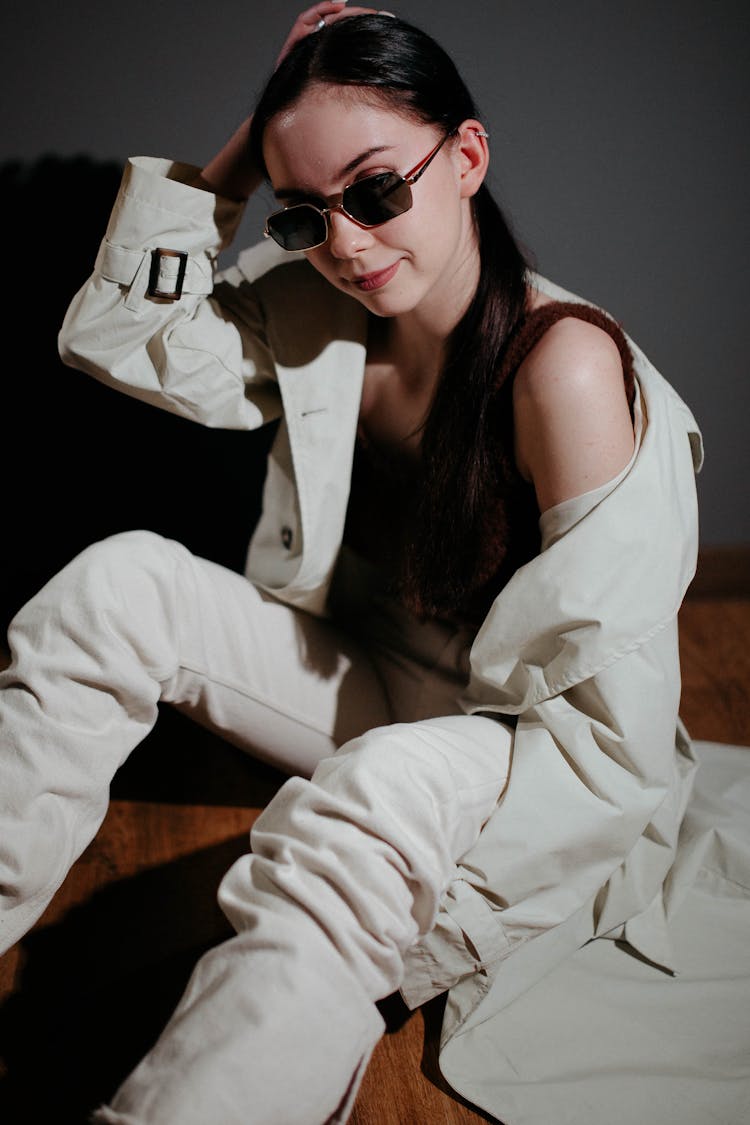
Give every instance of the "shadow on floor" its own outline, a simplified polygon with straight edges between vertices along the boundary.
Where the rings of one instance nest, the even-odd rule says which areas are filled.
[[[233,932],[216,903],[215,894],[219,881],[232,862],[246,850],[247,839],[243,836],[109,885],[93,894],[85,904],[72,908],[59,923],[32,932],[21,941],[22,961],[17,989],[0,1010],[0,1056],[5,1074],[0,1085],[0,1119],[4,1125],[84,1125],[92,1108],[110,1096],[155,1039],[177,1003],[198,956]]]
[[[245,834],[229,841],[110,884],[68,912],[60,922],[31,932],[21,941],[21,966],[15,991],[0,1009],[0,1118],[4,1125],[85,1125],[95,1106],[107,1101],[158,1036],[180,998],[196,961],[204,952],[234,933],[215,902],[217,885],[232,862],[247,850]],[[388,1034],[396,1032],[411,1015],[398,994],[379,1003]]]

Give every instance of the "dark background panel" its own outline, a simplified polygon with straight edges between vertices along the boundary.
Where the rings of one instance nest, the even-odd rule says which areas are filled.
[[[32,1],[5,7],[0,24],[1,74],[0,177],[4,207],[3,469],[0,610],[4,616],[82,546],[112,532],[143,525],[181,539],[193,549],[239,569],[257,509],[268,435],[208,431],[120,395],[59,364],[55,338],[67,303],[89,272],[126,156],[149,153],[203,164],[249,111],[299,7],[289,2],[200,5],[140,0],[115,8],[87,2],[55,6]],[[746,286],[750,8],[741,2],[594,4],[450,2],[443,0],[388,1],[390,8],[433,34],[453,55],[475,94],[491,138],[491,185],[543,274],[611,310],[695,411],[706,441],[706,465],[699,479],[702,545],[750,543]],[[264,190],[249,204],[235,248],[258,240],[269,198]]]

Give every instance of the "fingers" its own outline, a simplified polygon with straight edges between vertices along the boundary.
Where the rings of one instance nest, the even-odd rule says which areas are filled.
[[[377,9],[366,7],[346,7],[342,9],[341,4],[336,4],[339,11],[330,16],[325,18],[326,24],[336,22],[340,19],[349,16],[364,14],[383,14],[390,15],[391,13],[383,12]]]
[[[346,0],[323,0],[302,12],[295,21],[281,49],[276,61],[277,67],[296,43],[304,37],[317,30],[322,25],[320,21],[325,20],[344,10]]]
[[[380,14],[391,15],[391,12],[381,12],[377,9],[359,6],[347,6],[347,0],[320,0],[320,2],[302,12],[296,19],[276,61],[276,67],[296,43],[304,37],[321,29],[324,25],[331,24],[349,16],[364,14]]]

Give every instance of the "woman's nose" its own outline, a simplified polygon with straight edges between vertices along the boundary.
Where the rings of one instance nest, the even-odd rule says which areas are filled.
[[[338,259],[348,259],[372,245],[374,240],[371,230],[363,227],[340,210],[331,210],[328,214],[329,233],[328,248],[331,255]]]

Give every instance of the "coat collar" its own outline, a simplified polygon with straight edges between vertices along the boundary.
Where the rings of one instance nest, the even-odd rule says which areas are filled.
[[[256,248],[247,259],[240,258],[239,266],[252,284],[264,316],[267,336],[283,406],[282,430],[274,446],[274,461],[278,469],[273,506],[286,507],[288,525],[294,524],[291,551],[274,551],[266,568],[278,581],[259,581],[279,597],[317,613],[323,613],[330,581],[342,540],[365,367],[368,323],[366,310],[352,298],[336,290],[300,256],[287,254],[277,248],[259,256]],[[296,515],[290,515],[287,493],[295,496]],[[252,558],[257,562],[260,552],[256,549]]]

